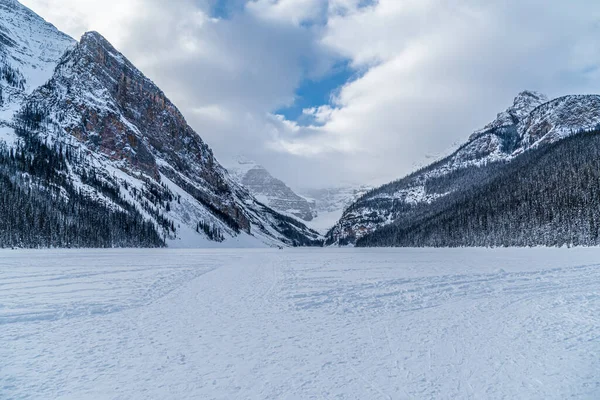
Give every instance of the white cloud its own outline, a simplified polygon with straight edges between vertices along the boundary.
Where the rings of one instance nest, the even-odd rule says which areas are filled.
[[[95,30],[102,33],[112,42],[118,46],[128,33],[130,21],[138,17],[140,12],[143,13],[145,9],[144,0],[105,0],[101,1],[93,0],[18,0],[25,5],[31,8],[47,20],[54,24],[61,30],[77,39],[86,31]]]
[[[556,1],[534,0],[508,0],[500,2],[473,0],[253,0],[232,0],[242,4],[229,20],[210,17],[211,0],[22,0],[27,5],[76,38],[85,30],[99,30],[162,88],[182,110],[198,133],[223,157],[245,152],[296,187],[347,181],[380,182],[399,177],[427,159],[427,155],[440,153],[490,120],[522,89],[535,89],[551,95],[597,92],[600,87],[600,3],[589,0]],[[306,127],[270,114],[294,100],[294,91],[303,79],[321,76],[339,59],[348,59],[361,76],[337,90],[332,104],[316,105],[303,113],[315,125]]]
[[[505,108],[520,90],[532,88],[555,96],[576,92],[596,92],[600,87],[600,63],[599,40],[600,4],[583,0],[549,6],[547,2],[514,0],[503,2],[420,0],[380,0],[377,5],[331,16],[321,40],[324,44],[350,59],[355,67],[368,70],[363,76],[343,87],[336,98],[333,109],[311,109],[306,112],[320,117],[321,126],[308,128],[282,139],[279,146],[298,153],[305,151],[307,156],[322,154],[334,149],[343,151],[331,165],[342,165],[346,171],[366,180],[386,181],[409,172],[418,164],[426,160],[426,154],[443,152],[459,140],[467,139],[469,133],[492,119],[495,114]]]
[[[319,0],[252,0],[247,5],[247,9],[260,18],[270,19],[278,21],[288,22],[299,26],[301,23],[318,19],[322,16],[324,9],[326,9],[326,2]]]

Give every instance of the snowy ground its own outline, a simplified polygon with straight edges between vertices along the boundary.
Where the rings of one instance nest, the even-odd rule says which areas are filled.
[[[600,249],[557,250],[395,250],[201,250],[47,251],[0,251],[0,399],[453,399],[457,398],[600,399]]]

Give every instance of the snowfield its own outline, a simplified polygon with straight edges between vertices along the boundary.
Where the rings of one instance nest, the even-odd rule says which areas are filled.
[[[396,250],[314,249],[262,250],[172,250],[0,251],[0,399],[500,399],[600,399],[600,249]]]

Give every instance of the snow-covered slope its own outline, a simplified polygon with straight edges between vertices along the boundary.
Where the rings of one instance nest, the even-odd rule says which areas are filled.
[[[518,130],[521,146],[516,150],[515,154],[536,146],[554,142],[579,132],[594,129],[600,124],[600,95],[571,95],[558,98],[548,102],[534,109],[527,117],[522,119],[518,125]]]
[[[10,110],[6,109],[3,134],[10,136],[13,130],[26,142],[35,140],[62,154],[68,165],[68,176],[64,184],[73,186],[94,200],[119,210],[121,202],[133,205],[136,212],[155,224],[156,228],[171,246],[199,247],[220,245],[247,246],[318,244],[319,235],[294,219],[280,214],[259,202],[243,187],[233,180],[216,160],[210,148],[186,122],[184,117],[159,88],[98,33],[86,33],[78,44],[17,2],[0,0],[1,42],[7,64],[16,70],[20,80],[10,97]],[[13,77],[6,85],[16,86]]]
[[[312,221],[315,216],[314,207],[308,200],[297,194],[282,181],[272,176],[269,171],[257,163],[242,156],[224,163],[233,178],[245,187],[259,200],[270,207],[280,212],[297,217],[304,221]]]
[[[11,143],[14,139],[14,133],[7,125],[16,111],[20,108],[25,96],[44,83],[50,78],[57,63],[66,50],[76,44],[75,40],[64,34],[30,10],[14,0],[0,0],[0,140]]]
[[[493,162],[509,162],[527,150],[555,142],[578,132],[592,129],[600,124],[600,96],[592,95],[581,95],[567,96],[549,101],[547,97],[536,92],[526,91],[519,94],[507,110],[499,114],[495,120],[471,135],[466,143],[449,156],[426,167],[404,178],[371,191],[349,207],[336,225],[329,233],[328,241],[332,243],[351,243],[361,237],[395,221],[414,205],[433,202],[455,191],[478,183],[471,180],[470,170]]]
[[[600,313],[600,251],[596,249],[402,249],[398,250],[338,249],[267,251],[221,250],[128,250],[38,251],[0,251],[0,301],[0,399],[233,399],[272,400],[295,399],[381,400],[398,399],[600,399],[599,317]]]

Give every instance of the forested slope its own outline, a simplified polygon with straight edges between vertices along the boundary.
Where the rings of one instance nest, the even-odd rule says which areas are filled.
[[[508,163],[494,163],[464,171],[465,179],[478,182],[428,205],[416,206],[409,210],[393,224],[365,236],[357,241],[357,246],[450,246],[527,246],[600,245],[600,130],[596,130],[580,133],[559,141],[522,154]],[[443,192],[445,181],[441,180],[429,182]]]

